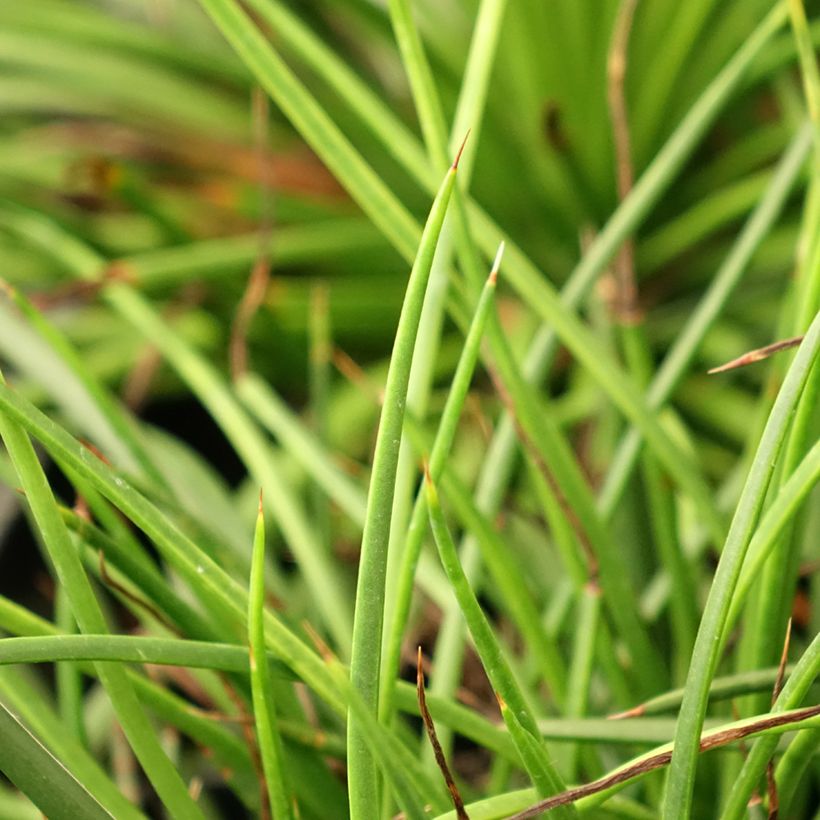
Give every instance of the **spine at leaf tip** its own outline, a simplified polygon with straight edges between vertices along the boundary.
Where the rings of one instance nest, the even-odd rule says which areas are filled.
[[[451,165],[453,171],[457,171],[458,165],[471,131],[471,129],[468,129],[453,162],[452,167]]]
[[[505,242],[502,240],[499,245],[491,270],[488,279],[489,284],[492,286],[496,285],[501,263],[505,249]]]

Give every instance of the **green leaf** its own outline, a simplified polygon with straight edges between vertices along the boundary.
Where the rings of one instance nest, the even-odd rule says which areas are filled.
[[[4,739],[0,746],[0,770],[49,817],[79,817],[100,820],[113,817],[75,777],[24,727],[22,723],[0,703],[0,733]]]
[[[282,743],[276,725],[276,711],[275,697],[265,653],[264,624],[265,590],[264,581],[265,532],[261,493],[254,537],[252,565],[248,601],[248,624],[250,672],[254,717],[260,755],[263,767],[272,817],[287,819],[293,817],[290,793],[287,782]]]
[[[472,590],[462,568],[439,502],[435,487],[428,474],[426,481],[427,504],[431,525],[441,561],[450,581],[485,671],[491,684],[501,700],[512,713],[516,722],[528,736],[525,744],[521,736],[513,733],[513,741],[541,793],[548,789],[552,793],[561,792],[564,787],[559,775],[550,762],[546,752],[534,759],[531,740],[540,739],[539,731],[531,708],[527,702],[502,652],[497,639]]]
[[[384,594],[391,515],[405,404],[416,335],[437,243],[455,181],[458,157],[447,174],[433,203],[410,276],[392,352],[375,446],[359,565],[350,672],[352,685],[362,698],[366,706],[375,712],[378,708],[380,659],[384,613]],[[378,802],[378,786],[373,759],[358,735],[356,719],[348,719],[348,781],[352,819],[365,818]]]
[[[59,580],[65,587],[74,616],[82,632],[106,632],[106,624],[101,610],[75,550],[28,435],[6,413],[0,413],[0,432],[26,492],[26,497],[55,567]],[[153,728],[148,721],[124,672],[117,667],[100,666],[98,672],[112,701],[126,736],[147,775],[171,811],[195,818],[202,816],[200,809],[191,798],[180,776],[163,751]]]
[[[770,414],[742,493],[717,567],[696,640],[680,713],[664,806],[664,818],[687,818],[690,812],[698,752],[698,740],[708,700],[708,689],[718,661],[724,628],[748,546],[760,515],[769,483],[794,410],[820,348],[820,314],[818,314],[805,337],[790,368]]]

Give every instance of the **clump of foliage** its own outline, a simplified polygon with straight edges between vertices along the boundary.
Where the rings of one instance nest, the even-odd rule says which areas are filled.
[[[0,817],[373,818],[578,816],[648,818],[810,817],[820,795],[817,547],[820,463],[820,81],[814,51],[820,32],[800,0],[551,0],[408,0],[286,3],[279,0],[32,0],[0,4],[0,368],[0,732]]]

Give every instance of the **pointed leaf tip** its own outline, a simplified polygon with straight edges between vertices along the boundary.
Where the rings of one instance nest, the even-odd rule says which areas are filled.
[[[496,284],[505,248],[505,242],[502,240],[499,245],[488,279],[489,283],[492,285]]]
[[[258,513],[260,516],[263,515],[263,488],[260,487],[258,501]]]
[[[325,663],[330,664],[336,659],[330,648],[310,622],[304,619],[301,623],[303,629],[313,644]]]
[[[458,166],[460,160],[468,139],[471,131],[471,129],[468,129],[463,140],[454,160],[452,166],[452,170],[457,170]]]
[[[722,373],[765,360],[775,353],[798,346],[802,341],[805,336],[801,335],[778,341],[767,346],[750,351],[726,363],[708,370],[706,374],[711,375]]]

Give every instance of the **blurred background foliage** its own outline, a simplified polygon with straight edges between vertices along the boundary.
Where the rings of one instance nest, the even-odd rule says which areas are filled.
[[[34,0],[2,5],[0,101],[3,111],[0,180],[3,198],[46,213],[110,259],[150,263],[152,251],[189,242],[252,235],[259,218],[258,170],[249,112],[252,80],[194,2],[72,3]],[[599,228],[616,205],[614,155],[606,103],[606,57],[617,1],[597,0],[594,9],[572,0],[520,0],[507,9],[476,161],[474,195],[554,283],[561,284],[579,256],[583,236]],[[304,375],[310,281],[328,280],[333,328],[338,345],[368,360],[387,353],[400,304],[406,268],[274,110],[264,176],[274,199],[274,279],[251,337],[255,363],[279,383],[297,391]],[[686,169],[652,213],[638,236],[637,268],[654,342],[661,347],[672,335],[766,183],[768,166],[784,149],[799,113],[799,87],[786,64],[794,55],[786,30],[768,48]],[[770,4],[756,0],[725,4],[652,1],[640,5],[631,37],[627,85],[636,175],[640,174],[714,74],[743,41]],[[293,10],[376,91],[411,128],[417,128],[407,82],[384,10],[377,2],[302,2]],[[151,295],[164,305],[180,304],[178,321],[219,360],[253,253],[251,238],[232,263],[203,242],[200,269],[147,280]],[[748,283],[709,342],[729,351],[761,343],[771,336],[770,306],[792,262],[796,220],[785,219],[759,250]],[[419,2],[414,6],[450,120],[462,74],[476,3]],[[73,305],[59,314],[69,334],[109,377],[124,382],[140,353],[140,342],[90,305]],[[400,198],[420,217],[428,199],[339,101],[283,44],[282,48],[304,81]],[[29,290],[56,291],[70,278],[36,248],[6,233],[0,246],[5,277]],[[741,433],[724,414],[718,422],[719,444],[736,442]],[[173,389],[160,378],[157,389]]]

